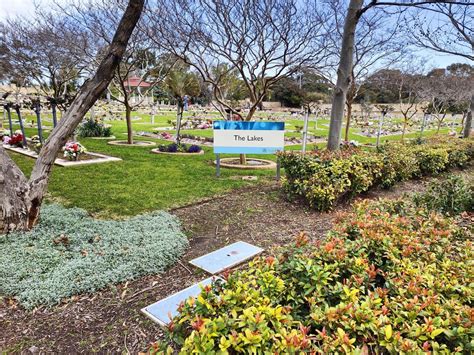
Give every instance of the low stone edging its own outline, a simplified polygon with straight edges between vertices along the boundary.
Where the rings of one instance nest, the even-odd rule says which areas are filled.
[[[158,150],[160,149],[156,148],[151,150],[151,153],[157,154],[174,155],[185,156],[202,155],[205,153],[204,150],[201,149],[200,151],[196,153],[180,152],[163,152]]]
[[[277,165],[276,162],[270,160],[253,158],[246,160],[256,161],[260,161],[268,164],[264,165],[254,165],[230,164],[225,162],[227,161],[231,161],[239,159],[240,158],[223,158],[221,159],[220,160],[220,167],[244,170],[255,170],[272,169],[276,169]],[[218,161],[214,160],[214,165],[216,165]]]

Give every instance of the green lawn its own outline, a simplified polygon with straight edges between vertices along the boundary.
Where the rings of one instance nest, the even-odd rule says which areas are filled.
[[[220,178],[215,178],[215,167],[211,164],[215,158],[211,147],[204,147],[205,154],[193,156],[176,156],[152,154],[149,147],[132,147],[110,146],[105,140],[81,139],[81,143],[90,151],[119,157],[124,160],[120,162],[63,168],[55,165],[50,182],[48,200],[58,201],[67,206],[76,206],[102,217],[117,217],[134,215],[147,211],[170,208],[186,204],[234,189],[262,183],[274,178],[275,171],[247,170],[248,171],[222,169]],[[152,132],[154,128],[169,126],[168,120],[175,120],[175,113],[171,111],[155,116],[155,124],[151,125],[149,114],[132,113],[132,117],[138,117],[133,122],[133,128],[135,132],[145,131]],[[11,155],[25,173],[29,174],[34,163],[33,159],[17,154]],[[323,137],[327,135],[329,120],[319,119],[318,129],[314,129],[314,120],[310,124],[310,133]],[[117,139],[125,139],[126,123],[122,121],[108,121],[113,127],[113,132]],[[356,135],[358,129],[351,129],[350,138],[363,143],[375,143],[375,139]],[[185,130],[182,132],[205,137],[212,137],[212,129],[206,130]],[[304,124],[302,120],[291,119],[286,122],[288,130]],[[241,176],[249,174],[259,176],[259,181],[255,182],[242,181]],[[29,127],[25,129],[28,137],[38,133],[35,128]],[[381,138],[383,141],[400,139],[399,135]],[[300,132],[287,132],[287,136],[302,137]],[[25,115],[25,120],[30,124],[35,117],[31,115]],[[418,133],[410,133],[407,138],[415,138]],[[259,156],[263,158],[275,160],[275,156]],[[166,141],[145,138],[162,144]],[[286,149],[301,149],[301,146],[293,146]],[[51,126],[47,119],[43,125]],[[434,130],[425,134],[432,135]],[[447,128],[441,131],[447,133]]]

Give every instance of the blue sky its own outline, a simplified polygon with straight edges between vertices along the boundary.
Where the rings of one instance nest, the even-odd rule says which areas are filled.
[[[35,3],[47,4],[52,2],[52,0],[0,0],[0,20],[3,20],[9,17],[13,17],[20,14],[32,13]],[[450,55],[445,55],[427,50],[420,50],[419,52],[423,57],[427,58],[428,63],[427,67],[445,67],[453,63],[470,63],[467,59],[461,57]]]

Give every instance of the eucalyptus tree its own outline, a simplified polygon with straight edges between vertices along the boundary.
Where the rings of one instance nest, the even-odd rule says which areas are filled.
[[[7,233],[17,230],[29,230],[37,223],[44,195],[46,192],[51,171],[58,152],[88,111],[108,86],[125,52],[128,41],[134,30],[143,10],[145,0],[130,0],[117,27],[111,43],[104,52],[102,59],[94,75],[82,85],[72,103],[57,126],[53,130],[40,152],[29,178],[27,178],[21,170],[9,156],[0,144],[0,233]]]
[[[365,13],[360,19],[356,29],[354,45],[354,51],[351,71],[350,74],[350,84],[347,91],[345,103],[346,113],[346,118],[344,139],[347,141],[349,137],[349,131],[352,114],[352,107],[365,78],[372,72],[377,69],[384,68],[388,68],[399,61],[405,55],[407,50],[406,41],[401,30],[401,13],[389,14],[381,9],[376,9],[372,11]],[[332,48],[340,48],[343,34],[343,26],[346,8],[347,8],[347,0],[333,0],[329,2],[329,7],[334,15],[331,22],[327,28],[328,35],[333,42]],[[335,57],[338,58],[340,53],[335,53]]]
[[[338,150],[341,139],[341,131],[344,114],[344,108],[348,91],[351,84],[351,80],[355,49],[357,28],[363,16],[370,11],[381,8],[389,12],[397,11],[401,11],[406,8],[423,9],[423,11],[429,11],[441,3],[447,3],[462,9],[469,6],[469,2],[463,1],[428,1],[418,0],[408,1],[396,0],[392,1],[374,0],[369,1],[359,0],[349,0],[342,33],[340,49],[339,62],[337,73],[337,80],[334,91],[332,103],[331,117],[328,141],[328,150]]]

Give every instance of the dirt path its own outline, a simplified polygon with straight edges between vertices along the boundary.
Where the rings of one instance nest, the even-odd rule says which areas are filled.
[[[137,280],[118,285],[91,295],[76,296],[51,309],[40,308],[33,312],[26,312],[16,305],[5,301],[0,306],[0,349],[5,352],[42,353],[46,352],[63,353],[122,352],[136,353],[147,349],[148,345],[162,335],[161,329],[142,315],[140,309],[170,294],[180,290],[206,277],[205,273],[190,266],[186,261],[236,241],[241,240],[263,247],[267,250],[291,242],[297,233],[304,230],[314,239],[322,237],[330,228],[336,212],[350,208],[349,204],[343,205],[331,213],[317,213],[308,209],[304,206],[293,204],[284,201],[278,190],[278,185],[272,184],[247,192],[233,193],[202,203],[173,210],[172,213],[179,217],[187,234],[190,238],[190,246],[181,261],[161,275],[141,278]],[[424,181],[402,183],[392,190],[373,190],[362,198],[396,197],[424,189]],[[472,169],[467,172],[472,175]]]

